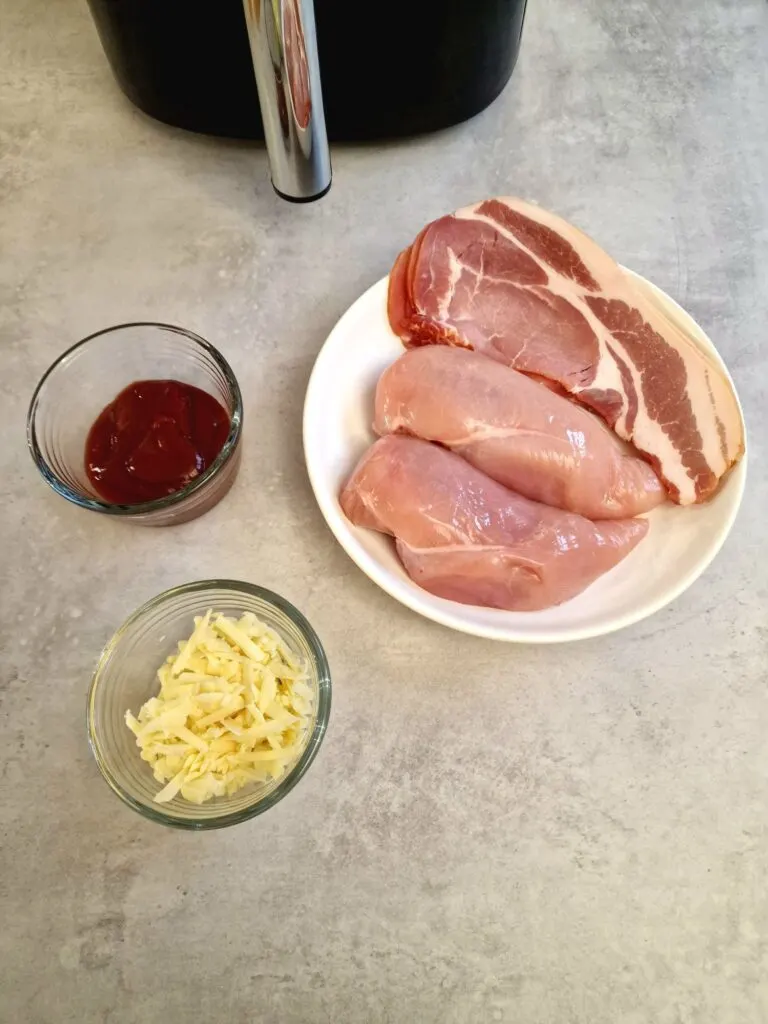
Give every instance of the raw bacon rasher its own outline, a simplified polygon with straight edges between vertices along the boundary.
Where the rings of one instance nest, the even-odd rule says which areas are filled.
[[[744,451],[742,420],[730,382],[716,363],[654,303],[650,301],[612,259],[587,236],[557,216],[514,198],[490,199],[430,223],[398,258],[390,275],[388,309],[391,326],[408,347],[441,343],[471,348],[552,386],[599,414],[611,428],[649,461],[666,485],[670,497],[682,505],[704,501],[716,491],[721,480]]]

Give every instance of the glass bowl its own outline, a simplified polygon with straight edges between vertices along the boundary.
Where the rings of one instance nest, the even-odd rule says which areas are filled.
[[[331,679],[324,650],[312,626],[301,613],[282,597],[249,583],[226,580],[209,580],[185,584],[160,594],[135,611],[104,648],[93,678],[88,697],[87,722],[90,744],[100,770],[110,787],[125,803],[152,821],[176,828],[203,830],[233,825],[265,812],[288,794],[308,770],[317,753],[327,728],[331,703]],[[126,709],[136,714],[144,702],[158,692],[157,670],[179,641],[191,636],[194,616],[203,615],[209,609],[236,617],[249,610],[281,634],[288,645],[307,662],[308,684],[313,690],[313,716],[302,753],[278,780],[248,785],[231,796],[215,797],[198,806],[177,795],[169,803],[157,804],[153,799],[163,786],[154,777],[150,766],[141,758],[135,737],[124,722]]]
[[[222,355],[204,339],[179,327],[157,323],[131,323],[105,329],[78,342],[59,357],[43,376],[32,397],[27,420],[28,448],[41,475],[54,491],[81,508],[125,518],[144,525],[163,526],[188,521],[206,512],[220,500],[232,486],[239,466],[243,413],[241,392],[232,370]],[[85,466],[85,443],[90,428],[104,407],[132,382],[147,379],[173,379],[194,385],[214,396],[230,414],[230,431],[221,451],[209,467],[185,487],[161,499],[135,504],[112,504],[101,499],[88,478]]]

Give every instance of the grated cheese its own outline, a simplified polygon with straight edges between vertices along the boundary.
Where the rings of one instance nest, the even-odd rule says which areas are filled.
[[[169,656],[157,672],[161,691],[145,703],[136,717],[127,710],[125,723],[134,734],[143,760],[149,763],[158,782],[165,784],[153,799],[160,804],[172,800],[177,794],[198,805],[215,796],[232,795],[248,783],[279,778],[302,751],[312,716],[312,691],[307,681],[307,669],[276,632],[247,611],[238,620],[208,611],[205,616],[194,618],[195,629],[188,640],[179,642],[177,652]]]

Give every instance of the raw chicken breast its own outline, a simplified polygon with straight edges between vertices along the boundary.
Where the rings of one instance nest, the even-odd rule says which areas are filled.
[[[374,428],[378,434],[405,433],[446,445],[497,481],[527,497],[595,519],[631,517],[655,507],[666,498],[664,488],[652,469],[592,414],[514,370],[469,350],[442,346],[428,346],[407,351],[381,376],[376,393]]]
[[[583,517],[529,500],[505,488],[450,451],[420,439],[391,435],[378,440],[365,454],[339,498],[345,514],[355,524],[395,536],[397,551],[409,576],[425,590],[448,600],[517,611],[534,611],[564,602],[582,592],[592,582],[623,559],[644,538],[649,524],[643,519],[615,520],[594,524]]]

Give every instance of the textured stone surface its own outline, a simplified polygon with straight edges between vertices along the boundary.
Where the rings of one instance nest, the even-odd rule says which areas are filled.
[[[766,5],[760,0],[532,0],[519,69],[503,97],[478,120],[434,137],[383,147],[335,149],[335,187],[321,204],[292,208],[273,197],[259,148],[184,135],[153,123],[130,108],[114,87],[83,2],[4,0],[0,14],[0,469],[3,581],[0,672],[0,1020],[5,1024],[175,1024],[187,1020],[271,1024],[510,1022],[514,1024],[758,1024],[768,1019],[767,775],[766,318],[768,311]],[[620,635],[559,649],[506,647],[451,633],[411,614],[374,587],[335,545],[312,502],[300,449],[300,403],[314,356],[336,318],[428,218],[498,191],[528,196],[581,224],[623,262],[650,277],[686,306],[717,341],[737,380],[751,431],[751,480],[738,525],[711,571],[671,607]],[[267,817],[221,833],[181,835],[146,823],[118,802],[99,778],[84,733],[84,696],[97,652],[132,608],[168,585],[218,574],[245,577],[281,591],[307,613],[326,643],[334,674],[334,710],[326,744],[307,779]],[[35,381],[61,348],[105,324],[140,317],[179,322],[209,337],[230,357],[247,396],[246,459],[236,488],[211,515],[174,531],[132,528],[70,509],[38,480],[24,447],[24,415]]]

